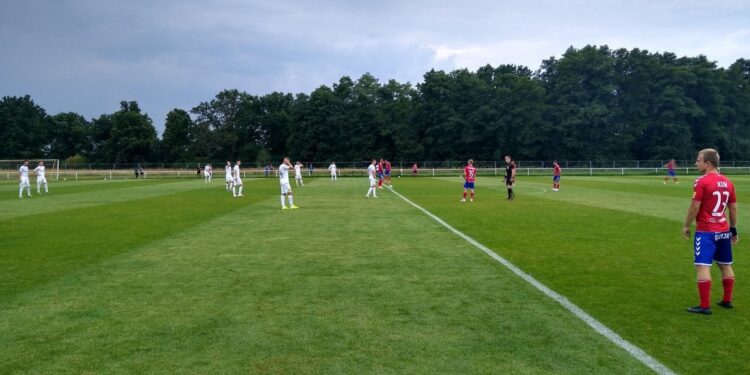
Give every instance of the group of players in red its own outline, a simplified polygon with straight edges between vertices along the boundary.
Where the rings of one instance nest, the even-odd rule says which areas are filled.
[[[460,202],[465,202],[468,194],[470,195],[470,201],[473,202],[475,193],[476,168],[474,166],[474,160],[470,159],[464,169],[463,174],[464,180],[465,178],[463,197]],[[507,192],[507,200],[514,200],[515,196],[513,189],[515,185],[516,169],[516,165],[511,156],[505,156],[505,174],[504,179]],[[552,191],[558,192],[560,187],[561,168],[556,159],[553,163],[553,178]]]
[[[714,262],[718,264],[722,275],[723,297],[716,305],[729,309],[733,308],[732,298],[735,278],[732,266],[733,261],[732,246],[738,242],[737,223],[737,204],[734,186],[729,179],[719,173],[719,153],[714,149],[703,149],[698,154],[695,165],[702,174],[695,182],[692,201],[682,228],[682,236],[689,241],[692,223],[697,223],[693,239],[694,251],[694,261],[697,277],[697,284],[700,302],[698,306],[687,308],[688,312],[708,315],[712,314],[710,302],[712,280],[711,279],[710,268]],[[469,200],[473,202],[475,194],[474,188],[477,172],[472,158],[464,168],[463,175],[465,180],[462,202],[466,202],[467,194],[471,194]],[[516,165],[510,156],[505,156],[506,166],[505,183],[508,194],[507,200],[514,200],[513,188],[515,183]],[[559,191],[561,168],[555,160],[553,166],[553,191]],[[671,178],[677,184],[674,158],[666,166],[668,174],[664,182]]]
[[[391,180],[391,175],[392,167],[390,162],[381,158],[378,162],[376,168],[378,180],[378,185],[376,186],[380,189],[383,189],[383,185],[384,183],[388,186],[392,187]]]

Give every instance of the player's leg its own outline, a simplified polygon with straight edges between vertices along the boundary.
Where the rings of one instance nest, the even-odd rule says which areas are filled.
[[[19,199],[22,199],[23,197],[22,192],[23,194],[24,183],[23,185],[23,180],[20,180],[19,183],[19,188],[18,195]]]
[[[722,274],[723,298],[718,304],[723,307],[728,308],[732,308],[733,286],[734,288],[735,275],[732,266],[733,259],[731,245],[731,238],[728,233],[725,233],[723,238],[719,242],[716,254],[715,255],[715,259],[720,269]]]
[[[712,282],[711,277],[710,270],[716,250],[716,243],[713,232],[696,232],[694,238],[694,261],[696,272],[697,287],[699,294],[700,305],[694,307],[688,308],[688,311],[694,313],[711,314],[710,305],[711,286]]]
[[[36,184],[37,190],[37,194],[41,194],[41,188],[42,180],[39,178],[37,178]]]
[[[45,192],[45,194],[48,194],[49,190],[48,192],[48,183],[46,179],[46,178],[47,177],[43,178],[43,184]]]
[[[291,189],[291,187],[289,187],[287,195],[287,199],[290,207],[292,209],[296,209],[298,208],[295,204],[294,206],[293,196],[293,192]]]
[[[243,197],[243,185],[241,180],[238,181],[239,185],[238,192],[238,197]]]
[[[470,190],[470,201],[473,202],[475,194],[475,192],[473,186]]]

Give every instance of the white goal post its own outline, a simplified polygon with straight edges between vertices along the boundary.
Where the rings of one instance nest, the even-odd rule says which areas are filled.
[[[29,161],[30,170],[33,170],[37,166],[39,162],[44,162],[49,178],[54,173],[55,180],[59,180],[59,170],[60,164],[59,159],[9,159],[7,160],[0,160],[0,170],[11,171],[15,171],[17,172],[25,160]]]

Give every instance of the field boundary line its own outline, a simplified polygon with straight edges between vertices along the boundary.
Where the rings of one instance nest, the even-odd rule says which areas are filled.
[[[675,374],[671,369],[657,360],[635,345],[626,340],[562,295],[556,292],[540,282],[503,257],[499,255],[490,249],[452,226],[437,216],[407,198],[390,187],[390,191],[409,204],[421,211],[429,217],[459,237],[463,239],[501,264],[525,281],[561,305],[567,310],[591,327],[597,332],[619,347],[623,349],[636,359],[651,369],[658,374],[669,375]]]

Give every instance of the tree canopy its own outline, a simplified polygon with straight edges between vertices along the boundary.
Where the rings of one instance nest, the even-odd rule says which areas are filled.
[[[474,71],[459,69],[453,71],[429,70],[420,83],[382,82],[367,72],[357,79],[345,76],[330,86],[322,85],[311,92],[295,94],[276,92],[260,96],[233,89],[226,90],[188,110],[176,108],[167,115],[162,139],[158,139],[152,121],[134,101],[122,101],[120,111],[89,120],[71,111],[50,116],[28,96],[5,96],[0,103],[0,158],[41,157],[65,159],[76,155],[94,163],[219,161],[240,159],[263,162],[289,155],[296,159],[315,161],[345,160],[353,161],[379,157],[405,161],[463,159],[498,160],[507,154],[526,160],[603,160],[692,158],[698,148],[717,147],[725,159],[750,160],[750,60],[740,59],[726,69],[703,57],[678,57],[671,53],[653,53],[638,49],[629,50],[589,45],[579,49],[571,47],[560,57],[544,60],[538,70],[512,65],[484,66]]]

